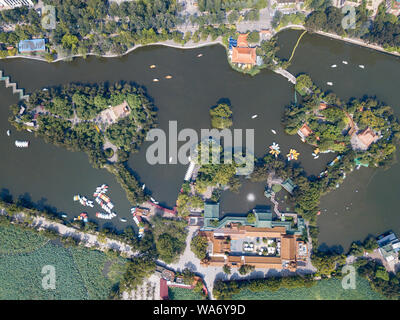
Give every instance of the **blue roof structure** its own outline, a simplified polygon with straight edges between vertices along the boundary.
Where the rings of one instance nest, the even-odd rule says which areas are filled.
[[[229,39],[229,49],[232,49],[232,47],[236,47],[237,45],[237,40],[232,38],[231,36]]]
[[[32,40],[21,40],[19,43],[18,48],[20,53],[33,52],[41,51],[45,51],[45,39],[34,39]]]

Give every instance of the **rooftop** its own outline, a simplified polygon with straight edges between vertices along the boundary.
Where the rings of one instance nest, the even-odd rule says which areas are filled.
[[[28,52],[32,52],[45,51],[45,39],[34,39],[32,40],[21,40],[19,43],[18,48],[20,53]]]
[[[232,63],[248,64],[255,65],[256,63],[256,48],[254,48],[232,47]],[[239,42],[238,45],[239,47]]]
[[[378,140],[379,138],[378,136],[371,128],[367,127],[367,128],[357,135],[357,136],[360,141],[365,147],[367,149],[368,149],[370,145]]]
[[[241,47],[246,48],[248,47],[248,44],[247,39],[248,35],[247,33],[245,34],[239,34],[237,41],[237,47]]]
[[[298,134],[303,138],[305,138],[309,136],[312,132],[311,128],[310,128],[305,122],[299,130],[298,129]]]
[[[291,194],[292,194],[294,190],[297,186],[289,177],[288,179],[287,179],[281,184],[284,189]]]

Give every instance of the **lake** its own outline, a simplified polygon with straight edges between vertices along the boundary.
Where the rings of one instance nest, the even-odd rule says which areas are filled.
[[[0,69],[28,92],[45,87],[73,82],[89,83],[102,82],[132,81],[145,87],[158,110],[159,127],[168,133],[169,121],[177,121],[178,129],[191,128],[197,131],[210,128],[209,108],[217,104],[220,99],[229,99],[233,113],[233,129],[255,129],[255,154],[259,157],[266,153],[268,146],[275,142],[279,143],[284,155],[293,147],[300,153],[299,159],[308,174],[318,174],[335,155],[331,154],[322,155],[315,161],[311,155],[313,148],[301,142],[298,136],[287,136],[280,123],[285,106],[294,100],[294,87],[284,78],[266,69],[254,77],[241,74],[231,69],[227,61],[225,49],[221,46],[217,46],[188,50],[152,46],[139,49],[121,58],[100,58],[76,59],[71,62],[46,63],[28,60],[14,59],[0,62]],[[68,151],[45,143],[28,133],[22,133],[12,129],[12,136],[8,138],[4,132],[11,127],[7,120],[9,113],[8,105],[17,102],[17,97],[1,85],[0,120],[2,132],[0,139],[3,155],[0,159],[0,186],[16,198],[24,194],[34,202],[48,205],[68,214],[69,219],[85,210],[92,219],[96,208],[88,210],[72,201],[73,194],[91,196],[96,186],[106,182],[110,187],[110,196],[115,205],[115,213],[132,221],[129,211],[130,206],[121,187],[106,170],[98,170],[91,167],[84,153]],[[400,106],[400,95],[396,86],[396,75],[400,74],[399,58],[316,35],[305,34],[297,49],[291,65],[288,70],[294,74],[304,72],[309,73],[317,85],[327,90],[334,90],[341,98],[360,97],[367,93],[376,96],[393,107],[399,116]],[[395,213],[400,202],[394,195],[400,191],[400,184],[394,184],[400,174],[400,166],[397,164],[387,171],[362,168],[348,177],[340,188],[322,199],[321,208],[322,213],[318,221],[320,229],[320,242],[329,246],[336,245],[347,247],[351,241],[361,239],[370,234],[378,234],[390,229],[400,233],[400,220]],[[146,150],[150,143],[146,141],[139,152],[130,157],[129,164],[156,200],[168,207],[173,207],[188,166],[178,164],[149,165],[146,159]],[[222,214],[247,212],[257,205],[270,205],[263,195],[264,184],[244,181],[239,195],[227,191],[223,194],[221,200]],[[279,36],[280,56],[289,57],[300,31],[284,31]],[[26,139],[31,141],[30,148],[21,150],[14,147],[14,139]],[[114,218],[115,225],[119,228],[124,225]],[[333,82],[332,88],[326,85],[327,80]],[[249,193],[254,195],[254,201],[249,201]],[[335,70],[329,67],[333,64],[339,65]],[[341,64],[342,59],[348,61],[348,65]],[[365,65],[365,69],[358,68],[359,63]],[[165,79],[165,75],[172,75],[172,79]],[[155,69],[148,68],[153,64],[157,65]],[[277,130],[275,136],[270,129]],[[157,77],[160,82],[152,82]]]

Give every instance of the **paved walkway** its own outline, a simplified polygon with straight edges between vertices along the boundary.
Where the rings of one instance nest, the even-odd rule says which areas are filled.
[[[120,241],[115,240],[105,237],[103,241],[103,239],[99,239],[98,234],[82,232],[74,228],[65,226],[63,224],[47,220],[46,218],[40,217],[35,217],[32,222],[32,226],[39,229],[47,229],[54,230],[61,235],[73,238],[78,239],[83,242],[85,246],[90,247],[96,246],[100,250],[104,251],[110,249],[115,250],[120,252],[127,257],[133,257],[139,254],[138,252],[134,252],[130,246]],[[23,218],[25,215],[23,212],[19,213],[19,217]],[[6,214],[6,210],[2,209],[0,214]]]

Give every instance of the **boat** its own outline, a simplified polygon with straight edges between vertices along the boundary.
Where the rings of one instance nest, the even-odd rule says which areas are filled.
[[[145,188],[145,184],[142,185],[142,190],[146,189]]]
[[[29,145],[29,141],[22,141],[16,140],[15,142],[15,146],[19,148],[27,148]]]
[[[156,68],[156,65],[152,64],[154,65],[150,65],[150,69],[152,69]]]
[[[7,130],[6,132],[7,136],[10,136],[10,130]]]
[[[112,210],[114,206],[110,201],[108,204],[107,202],[107,207]]]
[[[366,67],[363,65],[359,65],[359,69],[360,68],[364,69]]]
[[[341,155],[338,155],[335,159],[328,164],[328,166],[332,166],[338,162],[342,157]]]
[[[74,201],[79,201],[81,205],[85,206],[92,207],[94,206],[93,201],[89,200],[85,197],[84,196],[82,197],[79,195],[75,196],[74,197]]]
[[[280,154],[281,151],[280,150],[279,144],[278,144],[274,142],[273,143],[271,146],[269,146],[270,151],[268,152],[276,157]]]
[[[288,161],[294,160],[298,160],[298,156],[301,154],[299,153],[294,149],[290,149],[289,154],[287,154],[287,157]]]
[[[312,154],[314,158],[314,159],[318,159],[319,157],[320,149],[318,148],[316,148]]]
[[[346,61],[342,61],[343,64],[347,65],[349,63]]]
[[[202,57],[204,55],[200,53],[200,54],[197,55],[197,57]]]
[[[334,84],[331,82],[327,82],[327,85],[332,86]]]
[[[63,214],[60,216],[63,218],[67,218],[67,215]]]
[[[110,214],[111,214],[111,209],[105,204],[103,203],[100,205],[103,210]]]
[[[150,197],[151,201],[154,203],[158,202],[152,197]]]
[[[271,129],[271,131],[273,134],[277,134],[277,132],[275,130]]]
[[[126,221],[127,223],[127,219],[123,218],[120,218],[120,221],[125,223]]]
[[[28,132],[32,133],[33,131],[31,129],[27,129]]]
[[[79,221],[88,222],[88,220],[87,213],[84,212],[82,213],[77,217],[74,218],[74,221],[78,220]]]
[[[250,118],[254,119],[258,117],[258,115],[254,115]]]
[[[165,75],[165,79],[171,79],[173,77],[171,75],[167,75],[166,77]]]
[[[153,82],[158,82],[160,80],[156,78],[155,79],[154,77]]]
[[[338,65],[335,64],[331,65],[331,68],[336,68],[337,66]]]
[[[113,212],[107,214],[98,212],[96,212],[96,213],[96,217],[102,219],[110,220],[114,218],[117,215]]]
[[[47,88],[43,88],[42,91],[48,91],[48,89]]]

